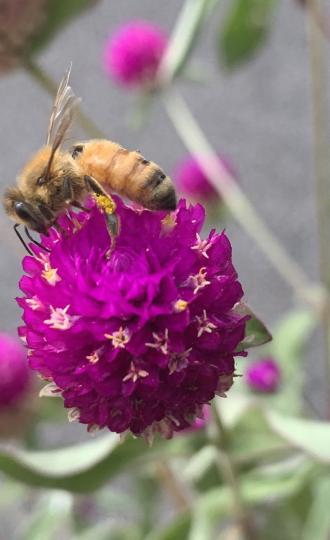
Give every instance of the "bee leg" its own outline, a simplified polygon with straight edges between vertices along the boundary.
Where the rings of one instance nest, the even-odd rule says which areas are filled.
[[[67,231],[58,223],[56,221],[53,225],[53,226],[64,238],[68,237]]]
[[[103,188],[95,179],[88,175],[85,175],[84,178],[85,184],[88,191],[91,192],[95,193],[97,195],[103,195],[107,197],[109,197],[109,195]]]
[[[71,181],[70,182],[70,178],[66,177],[65,177],[63,181],[62,190],[63,197],[66,202],[70,204],[74,197],[74,194]]]
[[[78,201],[74,201],[76,200],[72,201],[71,202],[71,206],[82,210],[89,213],[92,210],[84,206]]]
[[[22,244],[29,255],[34,256],[34,254],[29,248],[25,242],[18,229],[18,227],[21,225],[17,223],[13,226],[13,227],[16,234]]]
[[[24,229],[26,234],[30,241],[39,247],[43,250],[47,252],[48,252],[52,251],[50,250],[44,246],[36,240],[34,239],[30,233],[29,229],[25,226]]]
[[[105,197],[109,200],[114,204],[109,195],[97,181],[93,178],[87,175],[86,174],[84,178],[87,190],[92,192],[97,195],[101,195]],[[115,237],[119,234],[120,221],[114,210],[111,213],[105,212],[107,218],[109,230],[113,245],[114,247],[115,241]]]

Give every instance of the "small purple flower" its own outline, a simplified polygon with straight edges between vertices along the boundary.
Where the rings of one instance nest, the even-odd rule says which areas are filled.
[[[152,86],[161,60],[165,51],[167,44],[167,37],[161,28],[154,24],[149,22],[137,20],[129,23],[119,28],[115,35],[109,37],[105,44],[103,56],[103,63],[106,73],[113,77],[117,82],[124,86],[131,87]]]
[[[265,393],[271,393],[277,390],[281,381],[281,371],[279,365],[273,358],[265,358],[254,362],[249,365],[246,372],[246,382],[253,391]]]
[[[25,395],[29,385],[30,379],[30,373],[28,367],[26,356],[26,352],[17,339],[5,333],[0,333],[0,409],[1,411],[18,403]]]
[[[174,171],[173,177],[180,192],[194,201],[210,202],[212,201],[219,200],[219,194],[210,183],[208,179],[202,170],[199,164],[194,156],[188,156],[178,163]],[[235,172],[230,162],[225,157],[218,156],[218,158],[221,163],[232,176],[236,176]]]
[[[69,411],[69,418],[88,425],[88,430],[106,427],[112,431],[121,433],[127,430],[150,439],[156,431],[167,437],[190,426],[199,415],[203,406],[217,394],[223,395],[231,387],[235,368],[234,359],[236,347],[244,337],[246,318],[233,311],[233,306],[241,299],[243,292],[231,260],[231,245],[226,235],[212,230],[204,241],[199,237],[205,215],[201,205],[187,207],[185,201],[180,201],[177,210],[171,214],[132,209],[116,199],[121,228],[111,255],[109,251],[111,243],[104,215],[95,205],[90,211],[59,218],[64,234],[51,229],[49,237],[42,237],[42,242],[51,252],[45,252],[34,246],[35,257],[27,256],[23,262],[25,273],[19,285],[25,296],[17,300],[24,312],[24,324],[19,333],[26,338],[31,368],[38,371],[49,384],[42,390],[44,395],[62,396]]]

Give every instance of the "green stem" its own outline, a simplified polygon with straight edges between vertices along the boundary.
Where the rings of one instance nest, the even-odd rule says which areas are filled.
[[[317,221],[319,252],[319,271],[321,281],[328,290],[330,289],[330,220],[329,216],[330,212],[329,204],[330,200],[329,171],[330,173],[329,152],[327,94],[327,74],[325,44],[324,39],[317,24],[317,18],[320,12],[320,4],[318,0],[307,0],[307,14],[309,57],[313,119],[314,179]],[[328,384],[327,401],[327,414],[330,418],[330,311],[326,310],[323,319],[323,329],[325,344],[325,367]]]
[[[320,314],[328,303],[328,297],[323,287],[311,283],[303,270],[285,249],[272,232],[259,216],[254,208],[235,180],[217,158],[215,150],[209,143],[183,98],[171,89],[163,93],[163,102],[168,115],[175,129],[189,151],[193,154],[211,183],[216,189],[235,218],[254,240],[262,250],[282,277],[293,289],[298,297],[308,303]]]
[[[230,435],[223,423],[220,415],[214,402],[212,408],[214,433],[211,437],[211,441],[215,446],[217,450],[217,465],[220,473],[223,477],[229,488],[232,496],[233,507],[233,511],[237,525],[241,532],[243,540],[257,540],[256,531],[251,517],[245,505],[241,492],[238,476],[235,465],[230,453]]]
[[[168,493],[170,497],[173,502],[178,513],[184,512],[190,509],[191,506],[190,499],[184,488],[181,484],[177,478],[168,462],[160,460],[156,462],[156,473],[158,477],[160,482],[164,488]]]
[[[23,66],[36,82],[53,97],[55,96],[58,88],[58,84],[53,79],[38,63],[31,58],[24,58]],[[81,126],[89,137],[94,138],[107,138],[106,136],[91,119],[78,107],[76,114],[78,120]]]

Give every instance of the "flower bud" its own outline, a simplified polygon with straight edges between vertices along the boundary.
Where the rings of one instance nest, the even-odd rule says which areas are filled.
[[[264,358],[251,363],[248,367],[246,373],[246,381],[251,390],[262,393],[269,393],[276,392],[281,381],[281,371],[277,362],[272,358]]]
[[[154,82],[159,65],[167,45],[167,37],[161,28],[156,25],[149,22],[137,20],[129,23],[119,28],[116,33],[108,38],[105,44],[103,56],[103,63],[105,71],[109,76],[114,78],[120,85],[128,87],[152,87]]]
[[[210,182],[194,156],[188,156],[178,163],[174,171],[173,177],[180,192],[193,201],[200,201],[205,203],[219,200],[219,194]],[[231,176],[235,176],[234,170],[230,162],[225,157],[218,156],[219,161]]]

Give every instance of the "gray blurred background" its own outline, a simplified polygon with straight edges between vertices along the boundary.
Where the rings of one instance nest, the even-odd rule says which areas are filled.
[[[207,77],[206,84],[181,84],[181,89],[213,145],[233,162],[238,171],[241,185],[262,216],[294,257],[311,277],[317,277],[317,256],[312,175],[310,88],[305,23],[303,11],[294,0],[282,0],[273,25],[273,31],[268,42],[256,59],[230,76],[218,67],[215,48],[217,30],[228,1],[220,2],[218,11],[203,33],[191,61],[202,66]],[[152,0],[104,0],[64,30],[39,59],[40,63],[58,82],[69,63],[73,61],[72,84],[76,93],[83,97],[83,108],[108,135],[128,147],[141,149],[144,155],[156,161],[170,174],[177,160],[186,153],[159,103],[155,103],[148,123],[139,131],[132,131],[127,122],[135,101],[135,97],[117,87],[105,77],[101,67],[101,54],[104,40],[115,28],[130,19],[139,18],[155,21],[170,33],[182,4],[181,0],[156,1]],[[15,181],[16,174],[35,150],[44,142],[52,99],[21,69],[0,79],[1,141],[0,177],[2,190]],[[226,226],[234,251],[234,260],[246,293],[246,300],[270,326],[294,303],[291,291],[242,229],[230,220]],[[10,222],[1,209],[1,304],[0,321],[1,329],[15,331],[21,314],[14,301],[18,293],[17,283],[21,274],[21,259],[24,254],[22,246],[17,242]],[[313,348],[311,378],[316,388],[321,384],[322,374],[314,366],[322,361]],[[77,129],[77,138],[84,134]]]

